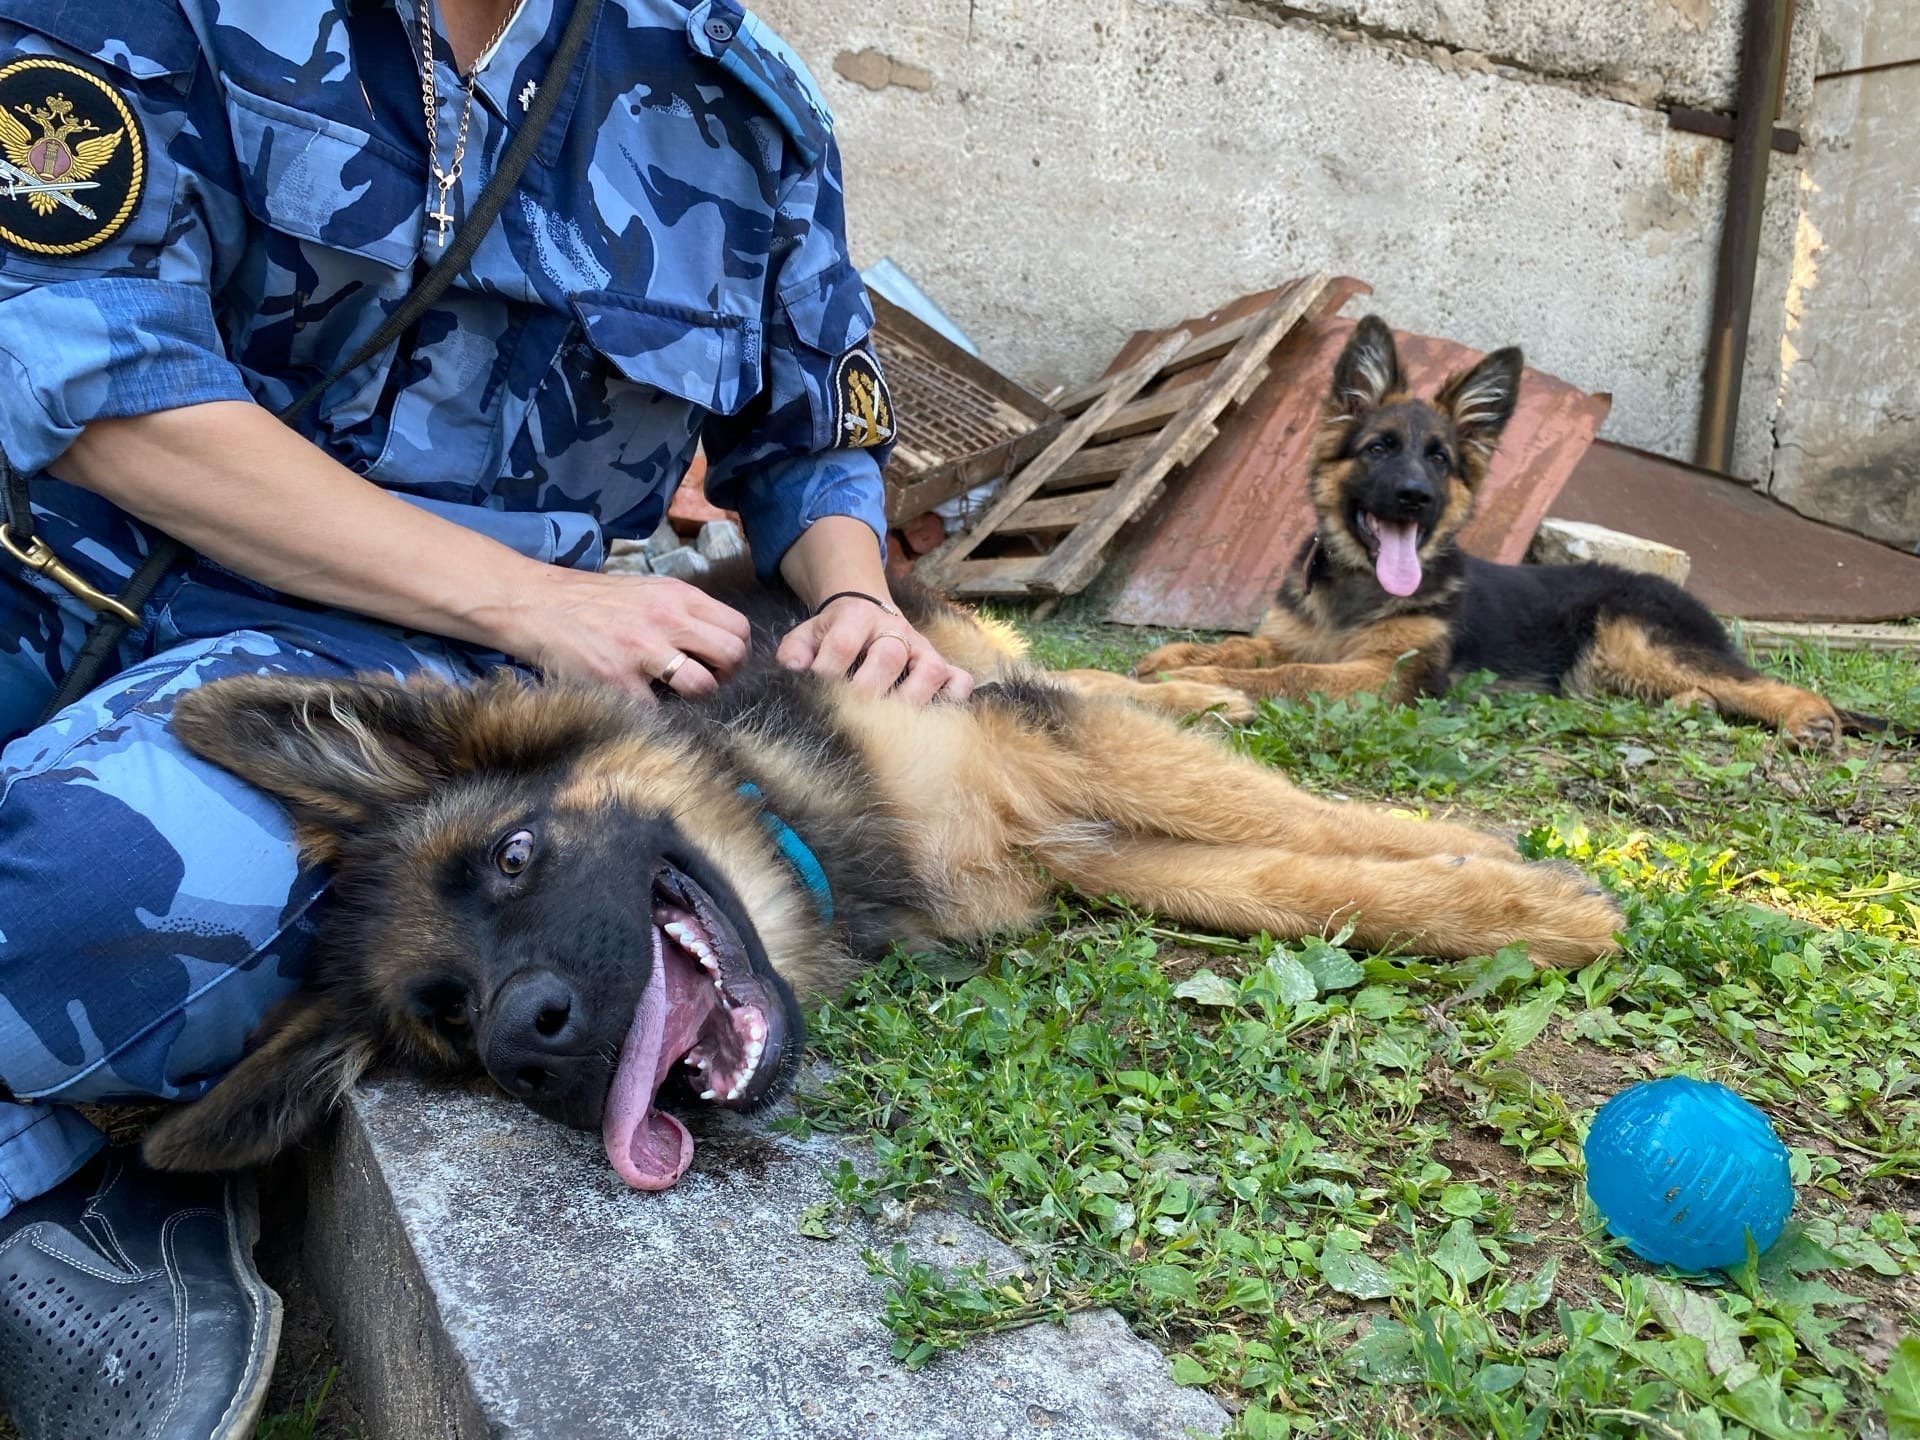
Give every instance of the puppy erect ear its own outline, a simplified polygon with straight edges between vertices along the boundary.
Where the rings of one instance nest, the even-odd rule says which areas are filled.
[[[1359,416],[1379,406],[1390,395],[1405,390],[1405,381],[1391,331],[1378,316],[1368,315],[1360,321],[1335,366],[1333,384],[1329,399],[1329,410],[1336,414]]]
[[[262,1164],[311,1132],[371,1063],[375,1054],[372,1042],[358,1034],[335,1000],[326,997],[296,996],[282,1023],[202,1098],[166,1116],[144,1137],[142,1155],[154,1168],[190,1171],[220,1171]]]
[[[1471,369],[1452,378],[1435,399],[1436,406],[1449,414],[1461,442],[1478,450],[1483,457],[1491,455],[1515,408],[1523,365],[1521,349],[1510,347],[1489,354]]]
[[[382,682],[259,675],[220,680],[181,697],[174,710],[171,727],[187,747],[282,801],[291,810],[302,846],[316,862],[335,858],[339,833],[363,827],[396,806],[422,799],[434,782],[448,774],[454,711],[463,708],[465,692],[446,684],[418,684],[407,688]]]

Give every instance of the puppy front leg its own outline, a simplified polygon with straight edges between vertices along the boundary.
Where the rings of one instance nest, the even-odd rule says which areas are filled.
[[[1280,663],[1285,657],[1284,652],[1272,641],[1254,635],[1208,643],[1186,642],[1168,644],[1151,651],[1133,666],[1132,674],[1145,680],[1164,672],[1199,666],[1212,666],[1224,669],[1255,669]]]

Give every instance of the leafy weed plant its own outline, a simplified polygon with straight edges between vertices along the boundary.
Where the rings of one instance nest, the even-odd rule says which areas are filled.
[[[1920,1438],[1920,777],[1920,752],[1852,740],[1835,756],[1800,756],[1763,731],[1635,702],[1505,694],[1474,686],[1400,709],[1369,700],[1273,705],[1229,740],[1313,791],[1471,817],[1518,834],[1529,855],[1568,857],[1605,878],[1627,908],[1623,953],[1574,974],[1537,974],[1518,949],[1456,965],[1344,949],[1339,935],[1289,944],[1187,933],[1093,896],[1062,903],[1046,925],[955,956],[896,956],[815,1017],[814,1034],[835,1063],[801,1123],[871,1131],[877,1167],[836,1177],[841,1203],[870,1211],[959,1204],[1018,1251],[1019,1274],[929,1267],[900,1248],[873,1252],[899,1357],[915,1367],[981,1333],[1109,1304],[1170,1353],[1175,1378],[1218,1394],[1244,1437],[1660,1437],[1665,1440]],[[1767,1109],[1791,1149],[1799,1202],[1783,1240],[1726,1275],[1656,1273],[1609,1241],[1582,1193],[1581,1136],[1596,1106],[1629,1083],[1674,1072],[1725,1081]],[[1807,651],[1772,664],[1848,705],[1920,724],[1920,678],[1908,657]],[[1068,618],[1026,628],[1050,665],[1121,664],[1156,639]]]

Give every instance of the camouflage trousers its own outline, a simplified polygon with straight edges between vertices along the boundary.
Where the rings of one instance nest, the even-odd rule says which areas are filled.
[[[268,798],[182,749],[167,727],[176,698],[196,686],[235,673],[345,674],[422,669],[467,679],[501,659],[334,611],[303,607],[203,565],[164,583],[147,609],[147,628],[124,643],[116,674],[43,725],[37,718],[82,642],[91,614],[60,589],[0,563],[0,1028],[0,1215],[72,1174],[102,1145],[101,1136],[70,1104],[197,1096],[239,1057],[248,1035],[300,978],[326,888],[324,874],[299,866],[284,813]]]

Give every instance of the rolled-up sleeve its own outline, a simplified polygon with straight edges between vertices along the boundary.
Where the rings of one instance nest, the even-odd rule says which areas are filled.
[[[0,301],[0,447],[19,470],[34,471],[52,465],[92,420],[133,416],[209,401],[252,399],[237,369],[227,358],[204,291],[175,283],[131,278],[103,277],[30,287]]]
[[[216,82],[201,58],[185,21],[172,7],[142,6],[133,11],[115,63],[66,45],[51,33],[56,24],[0,17],[0,58],[49,62],[69,70],[47,72],[51,81],[65,76],[63,94],[92,96],[92,82],[111,87],[133,119],[120,143],[138,163],[138,193],[128,215],[96,244],[80,225],[80,242],[62,253],[32,244],[23,208],[13,228],[0,227],[0,445],[16,468],[31,472],[52,465],[89,423],[212,401],[252,399],[240,371],[228,357],[210,297],[244,243],[245,227]],[[88,189],[72,188],[104,222],[113,193],[97,183]],[[26,206],[26,196],[9,196],[0,204]]]
[[[710,467],[705,489],[715,503],[740,512],[761,578],[772,578],[784,553],[811,524],[826,516],[852,516],[869,526],[884,552],[886,526],[882,470],[896,434],[892,403],[870,337],[874,317],[862,280],[848,258],[837,146],[829,142],[820,159],[792,184],[776,218],[774,297],[763,323],[764,388],[738,416],[712,418],[702,433]]]

